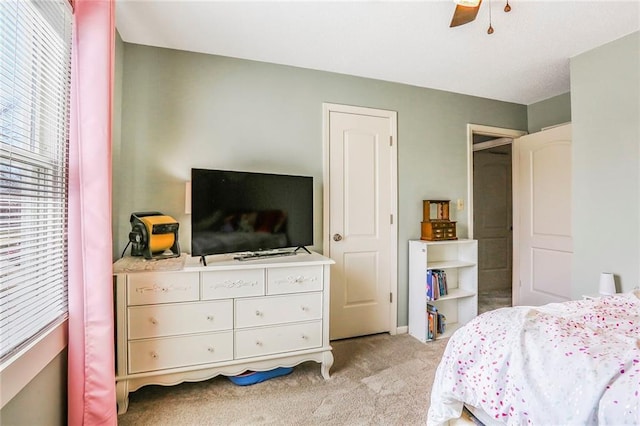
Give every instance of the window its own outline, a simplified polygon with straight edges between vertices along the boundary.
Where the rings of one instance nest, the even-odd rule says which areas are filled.
[[[9,358],[67,316],[67,228],[69,105],[70,101],[72,12],[68,0],[1,0],[0,5],[0,362]]]

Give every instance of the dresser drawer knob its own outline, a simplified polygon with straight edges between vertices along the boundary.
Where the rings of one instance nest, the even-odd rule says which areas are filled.
[[[206,317],[208,321],[213,321],[214,319],[214,315],[207,315],[207,317]]]
[[[151,352],[150,355],[153,359],[158,359],[159,357],[159,355],[155,352]]]
[[[257,310],[256,309],[255,315],[259,317],[262,317],[263,315],[263,313],[261,311]]]
[[[308,340],[309,338],[308,336],[303,334],[302,336],[301,336],[303,340]]]
[[[210,346],[207,348],[208,352],[213,353],[214,353],[214,347]]]
[[[260,346],[260,347],[264,344],[260,341],[256,341],[256,346]]]
[[[156,318],[152,317],[151,316],[150,321],[153,325],[157,325],[158,324],[158,320]]]
[[[304,281],[304,277],[300,276],[299,276],[295,278],[294,282],[297,283],[303,283]]]
[[[304,312],[308,312],[309,310],[309,308],[305,306],[301,306],[301,310]]]

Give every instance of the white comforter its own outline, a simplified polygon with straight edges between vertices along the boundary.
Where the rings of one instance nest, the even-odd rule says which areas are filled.
[[[640,292],[632,292],[592,301],[575,301],[551,304],[540,307],[523,307],[505,308],[482,314],[452,335],[436,373],[428,416],[428,425],[439,425],[460,415],[463,402],[483,410],[498,422],[515,425],[576,425],[595,424],[608,425],[640,424]]]

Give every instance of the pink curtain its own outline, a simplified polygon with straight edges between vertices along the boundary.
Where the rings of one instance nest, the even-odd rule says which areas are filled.
[[[117,425],[115,388],[112,265],[111,211],[111,115],[115,41],[114,0],[75,0],[72,64],[69,201],[69,334],[68,357],[68,425]]]

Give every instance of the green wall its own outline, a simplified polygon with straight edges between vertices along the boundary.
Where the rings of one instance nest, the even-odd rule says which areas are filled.
[[[539,132],[543,128],[566,123],[571,122],[571,97],[570,93],[565,93],[527,106],[528,133],[532,133]]]
[[[428,198],[467,199],[467,153],[466,126],[470,123],[522,130],[527,129],[527,106],[370,79],[244,60],[129,44],[125,42],[122,69],[121,141],[114,145],[113,184],[114,258],[119,256],[127,243],[130,213],[135,211],[158,210],[180,221],[180,241],[184,252],[190,249],[190,217],[184,214],[184,191],[192,167],[217,168],[312,175],[315,182],[315,249],[322,252],[322,103],[326,102],[392,110],[398,113],[399,246],[398,251],[398,326],[407,325],[407,240],[420,237],[421,201]],[[458,220],[458,235],[467,236],[467,211],[462,211],[452,220]]]
[[[600,272],[615,273],[619,291],[629,291],[640,285],[640,31],[575,57],[570,61],[571,83],[571,106],[573,122],[573,220],[574,246],[572,295],[577,299],[581,294],[596,292]]]

